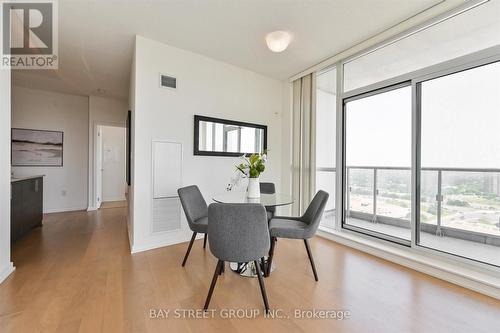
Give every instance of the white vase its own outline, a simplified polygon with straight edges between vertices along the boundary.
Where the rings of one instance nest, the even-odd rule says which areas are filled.
[[[260,183],[259,178],[249,178],[248,186],[247,191],[247,197],[252,199],[259,198],[260,198]]]

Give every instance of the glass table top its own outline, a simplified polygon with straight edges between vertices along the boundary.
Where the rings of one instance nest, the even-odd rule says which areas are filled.
[[[289,195],[279,193],[271,194],[267,194],[261,193],[261,197],[256,199],[251,199],[247,197],[247,192],[227,192],[223,193],[217,194],[212,198],[214,202],[223,203],[259,203],[266,207],[272,207],[288,205],[292,204],[294,201],[293,197]]]

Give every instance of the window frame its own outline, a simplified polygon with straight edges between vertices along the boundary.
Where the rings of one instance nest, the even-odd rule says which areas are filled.
[[[415,235],[414,239],[415,247],[427,251],[439,252],[442,255],[451,256],[461,261],[480,265],[482,267],[485,265],[491,267],[500,268],[500,266],[472,258],[423,245],[420,243],[420,228],[421,224],[420,217],[420,201],[421,203],[420,183],[422,170],[421,163],[421,148],[422,120],[422,112],[421,97],[422,83],[432,80],[460,73],[466,71],[496,63],[500,63],[500,52],[493,56],[486,53],[484,57],[481,57],[481,51],[464,57],[465,62],[460,65],[453,66],[428,74],[422,75],[412,80],[412,86],[415,86],[416,95],[415,106],[416,120],[415,129],[416,133],[415,140],[415,166],[412,165],[412,171],[414,171],[416,190],[415,204],[416,209],[414,218],[415,222],[414,229]],[[477,169],[478,172],[485,171],[492,171],[488,168],[483,169]],[[472,59],[475,54],[479,55],[477,59]],[[461,171],[458,167],[456,171]],[[465,168],[463,171],[467,171]]]
[[[347,203],[347,187],[347,174],[346,170],[347,166],[346,161],[346,123],[347,119],[346,114],[347,110],[346,109],[347,103],[369,97],[378,95],[395,90],[412,86],[412,81],[405,81],[383,87],[356,95],[347,97],[342,99],[342,117],[343,121],[342,126],[342,140],[343,144],[342,155],[342,166],[341,177],[342,193],[341,198],[342,202],[341,207],[342,215],[340,221],[340,228],[344,230],[348,230],[367,235],[401,245],[408,247],[411,247],[411,239],[408,240],[390,235],[359,227],[346,223],[347,216],[346,211],[348,210]],[[375,189],[378,185],[374,183],[373,185]],[[412,197],[413,200],[413,193],[411,193]],[[411,220],[410,222],[410,229],[411,227]],[[411,145],[409,148],[411,151]],[[411,215],[413,215],[411,210]]]
[[[420,83],[425,81],[496,62],[500,61],[500,44],[489,48],[433,65],[396,77],[379,82],[347,92],[343,92],[343,65],[352,58],[347,58],[336,63],[337,73],[337,157],[336,190],[336,207],[342,207],[342,209],[336,209],[335,222],[335,230],[360,236],[369,240],[374,240],[404,248],[413,253],[440,258],[456,264],[459,264],[500,275],[500,267],[493,264],[483,262],[419,245],[420,207],[420,132],[421,128],[420,109]],[[344,101],[359,95],[367,94],[400,84],[411,81],[412,93],[412,118],[411,173],[411,217],[410,221],[411,231],[411,240],[409,244],[401,244],[398,239],[392,240],[391,236],[382,238],[378,235],[364,229],[358,230],[354,227],[344,228],[345,200],[345,132]]]

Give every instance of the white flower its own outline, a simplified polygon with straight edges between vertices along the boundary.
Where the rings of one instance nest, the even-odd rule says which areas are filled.
[[[231,191],[240,184],[241,180],[242,180],[243,176],[240,171],[236,171],[231,178],[229,183],[226,189],[227,191]]]

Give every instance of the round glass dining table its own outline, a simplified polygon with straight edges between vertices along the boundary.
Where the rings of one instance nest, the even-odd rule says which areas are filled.
[[[220,203],[259,203],[268,208],[272,207],[283,206],[293,204],[294,201],[292,196],[280,193],[268,194],[261,193],[260,198],[252,199],[247,197],[247,192],[233,192],[229,191],[229,192],[218,194],[213,197],[213,201]]]
[[[260,198],[252,199],[247,197],[247,192],[238,192],[228,192],[215,195],[212,199],[218,203],[259,203],[268,208],[288,205],[293,204],[294,201],[292,196],[280,193],[268,194],[261,193]],[[231,270],[245,277],[257,277],[257,271],[253,262],[246,262],[244,263],[230,263]],[[267,266],[267,256],[261,260],[261,271],[264,272]],[[275,260],[273,260],[271,271],[275,271],[276,267]]]

